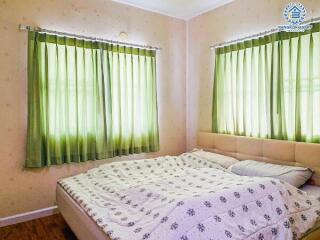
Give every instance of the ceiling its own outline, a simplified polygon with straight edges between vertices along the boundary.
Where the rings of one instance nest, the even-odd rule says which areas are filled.
[[[233,1],[234,0],[112,0],[119,3],[130,5],[139,8],[178,18],[188,20],[203,13],[219,7]]]

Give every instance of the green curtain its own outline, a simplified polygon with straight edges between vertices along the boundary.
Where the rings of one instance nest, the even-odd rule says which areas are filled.
[[[144,152],[153,152],[159,150],[159,142],[157,108],[156,75],[156,51],[114,45],[93,41],[89,41],[29,31],[28,60],[28,126],[26,167],[39,167],[106,158]]]
[[[213,97],[213,132],[220,133],[254,137],[320,143],[320,137],[320,24],[314,24],[312,29],[303,33],[291,33],[281,32],[216,49]]]

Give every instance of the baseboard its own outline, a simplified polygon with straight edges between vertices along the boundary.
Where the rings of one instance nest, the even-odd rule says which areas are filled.
[[[2,227],[15,224],[32,220],[56,214],[57,212],[58,214],[58,208],[57,206],[53,206],[51,207],[50,207],[33,211],[15,215],[3,218],[0,218],[0,227]]]

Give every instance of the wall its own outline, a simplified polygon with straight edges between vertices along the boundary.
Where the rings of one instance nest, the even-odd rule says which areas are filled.
[[[282,15],[284,7],[291,1],[287,0],[235,0],[234,2],[204,14],[191,20],[187,24],[188,62],[187,67],[188,71],[187,82],[187,149],[191,149],[196,146],[196,135],[197,131],[211,131],[212,121],[212,98],[214,59],[214,51],[210,51],[209,46],[213,44],[232,40],[272,29],[279,25],[286,24]],[[320,16],[320,0],[299,0],[305,7],[308,13],[307,18]]]
[[[47,207],[54,205],[56,182],[61,178],[79,173],[100,164],[111,161],[133,158],[137,159],[158,155],[177,154],[196,146],[196,134],[198,130],[211,131],[211,118],[214,52],[210,51],[209,45],[234,39],[270,29],[284,23],[282,15],[283,8],[290,1],[282,0],[238,0],[195,18],[187,22],[115,3],[109,0],[24,0],[0,0],[0,125],[0,164],[0,218],[3,217]],[[25,157],[27,106],[27,86],[26,59],[27,33],[18,31],[18,23],[39,26],[50,29],[106,38],[117,39],[119,32],[124,31],[130,36],[126,41],[163,47],[163,49],[158,55],[158,95],[161,152],[153,154],[145,154],[80,164],[67,165],[36,170],[27,170],[23,168]],[[320,17],[320,0],[299,0],[308,10],[308,17]]]
[[[59,179],[79,173],[95,166],[115,159],[54,167],[36,170],[28,170],[23,168],[25,156],[27,113],[27,32],[18,32],[18,24],[21,23],[56,30],[92,36],[102,37],[116,40],[118,35],[122,31],[127,32],[129,36],[128,41],[162,47],[163,49],[158,55],[158,98],[161,151],[155,154],[130,156],[130,158],[141,158],[150,157],[155,155],[178,154],[185,151],[186,127],[185,119],[186,99],[185,93],[186,47],[186,41],[185,22],[183,21],[123,5],[107,0],[4,0],[0,0],[0,93],[0,140],[0,218],[16,214],[52,206],[55,204],[55,189],[56,183]]]

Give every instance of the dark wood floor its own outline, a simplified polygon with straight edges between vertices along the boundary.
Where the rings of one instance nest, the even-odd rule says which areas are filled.
[[[3,240],[77,240],[77,239],[60,214],[42,218],[27,222],[21,223],[14,225],[0,228],[0,239]]]

